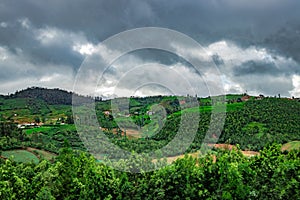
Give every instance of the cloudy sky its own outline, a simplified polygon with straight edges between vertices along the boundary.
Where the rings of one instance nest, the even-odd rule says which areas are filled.
[[[118,1],[90,0],[0,0],[0,93],[5,94],[29,87],[36,86],[73,90],[74,82],[82,67],[89,64],[88,60],[95,54],[100,55],[102,60],[95,64],[89,73],[84,73],[86,83],[78,87],[81,93],[89,94],[96,93],[105,96],[117,96],[193,93],[192,90],[200,96],[205,96],[213,93],[213,89],[206,86],[222,88],[225,93],[239,93],[247,91],[252,95],[263,94],[273,96],[279,94],[283,96],[300,96],[300,1],[296,0],[210,0],[184,0],[154,0],[150,1],[130,0]],[[118,52],[118,47],[101,45],[106,39],[121,32],[142,27],[161,27],[181,32],[198,42],[203,48],[205,56],[196,51],[188,45],[180,44],[180,48],[173,47],[173,53],[155,49],[143,49],[128,53],[120,57],[112,63],[110,59]],[[208,59],[212,60],[215,64],[206,66],[199,71],[194,69],[193,65],[180,56],[180,52],[199,60]],[[97,70],[93,71],[96,67],[103,67],[106,63],[110,63],[100,75]],[[222,82],[216,81],[219,77]],[[176,40],[171,43],[176,44]]]

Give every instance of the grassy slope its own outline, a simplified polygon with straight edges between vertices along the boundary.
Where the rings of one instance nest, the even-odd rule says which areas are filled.
[[[32,153],[25,150],[11,150],[7,151],[3,151],[1,155],[7,158],[13,158],[11,159],[17,162],[26,162],[24,163],[31,162],[38,163],[39,161],[39,159]]]
[[[219,111],[221,112],[225,112],[236,111],[242,109],[245,103],[246,102],[240,102],[238,103],[230,104],[226,104],[226,107],[221,105],[213,106],[202,106],[194,108],[190,108],[184,109],[183,112],[209,112],[213,110],[217,112]],[[180,114],[183,111],[177,111],[179,112],[172,113],[175,114]]]
[[[24,129],[24,130],[26,134],[39,133],[49,133],[53,132],[53,134],[57,132],[58,131],[75,131],[76,129],[75,125],[71,124],[67,124],[63,125],[46,125],[39,127],[32,128],[28,129]]]

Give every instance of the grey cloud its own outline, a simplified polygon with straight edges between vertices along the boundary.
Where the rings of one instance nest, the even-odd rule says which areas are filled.
[[[22,26],[20,22],[15,22],[10,26],[0,31],[0,44],[8,48],[12,53],[16,54],[16,50],[22,50],[24,54],[28,57],[28,61],[39,64],[41,68],[46,64],[52,63],[53,64],[57,64],[70,65],[77,69],[80,65],[84,58],[79,54],[73,51],[71,46],[65,41],[61,41],[54,44],[48,45],[46,46],[41,44],[41,42],[37,40],[36,35],[36,31],[37,31],[36,27],[30,25],[29,29]]]
[[[240,77],[236,78],[236,80],[242,87],[246,91],[258,94],[261,93],[267,95],[273,96],[279,94],[283,96],[287,96],[289,97],[290,95],[289,91],[293,88],[293,84],[291,79],[289,79],[282,77],[278,76],[274,76],[264,75],[266,76],[260,75],[251,75],[253,76],[248,76]]]
[[[68,29],[74,31],[84,31],[89,35],[101,40],[108,36],[131,28],[143,26],[161,26],[175,29],[186,33],[192,36],[197,36],[205,38],[218,37],[225,37],[240,38],[240,40],[251,39],[249,36],[256,37],[267,34],[279,28],[290,20],[299,18],[298,9],[300,2],[295,0],[277,1],[266,0],[249,2],[245,1],[222,0],[208,1],[202,0],[198,1],[186,0],[188,1],[175,0],[171,2],[158,0],[150,1],[126,0],[128,1],[113,1],[95,0],[89,1],[79,0],[59,1],[61,0],[45,1],[33,1],[25,0],[23,1],[11,0],[2,3],[0,17],[6,21],[15,20],[21,18],[26,17],[38,27],[42,27],[46,24],[63,29]]]
[[[300,62],[300,23],[299,21],[291,23],[287,23],[284,27],[277,31],[277,32],[273,33],[264,40],[265,44],[271,48],[275,49],[280,52],[278,53],[286,54],[293,58],[297,61]]]
[[[41,28],[47,25],[76,32],[81,31],[85,33],[88,38],[96,43],[116,33],[133,28],[144,26],[161,26],[181,31],[198,40],[204,44],[208,44],[224,38],[237,41],[241,44],[245,45],[261,43],[265,44],[265,39],[270,37],[282,28],[292,26],[286,22],[294,21],[299,24],[300,15],[298,9],[300,5],[299,1],[290,0],[284,1],[274,1],[266,0],[249,3],[248,1],[238,2],[230,0],[202,1],[182,1],[176,0],[171,2],[167,1],[139,1],[135,0],[121,1],[103,1],[99,0],[85,1],[81,0],[63,1],[58,0],[48,1],[19,1],[14,0],[3,2],[0,8],[0,18],[4,21],[13,22],[21,18],[27,17],[37,28]],[[9,34],[5,37],[18,37],[13,34]],[[271,43],[278,43],[275,41],[271,40]]]
[[[241,64],[241,65],[235,67],[234,70],[234,75],[239,76],[249,75],[254,74],[261,74],[259,75],[268,74],[273,74],[277,75],[282,72],[276,67],[275,63],[270,63],[259,61],[254,61],[253,60],[246,62]]]
[[[14,0],[0,2],[0,47],[5,47],[16,56],[15,60],[22,58],[23,62],[33,67],[36,71],[23,65],[19,73],[13,73],[12,69],[16,69],[19,63],[12,61],[8,62],[2,61],[0,67],[6,71],[1,73],[0,77],[1,85],[9,78],[18,82],[20,78],[28,73],[38,77],[49,74],[59,66],[63,66],[61,70],[73,68],[74,74],[85,57],[72,49],[72,41],[84,40],[96,44],[115,34],[129,29],[147,26],[156,26],[174,29],[190,36],[205,46],[220,40],[230,40],[245,48],[251,45],[266,48],[270,51],[274,51],[273,55],[279,55],[293,59],[296,63],[286,65],[264,61],[249,61],[235,67],[227,69],[223,58],[216,53],[212,58],[232,80],[237,80],[250,77],[260,80],[262,75],[284,77],[287,81],[279,80],[283,88],[290,91],[293,87],[288,80],[292,74],[299,74],[300,50],[300,1],[292,0],[281,1],[277,0],[263,0],[243,1],[227,0],[197,1],[189,0],[185,1],[177,0],[172,1],[164,0],[141,1],[137,0],[116,1],[94,0],[64,0],[41,1],[27,0],[20,1]],[[167,55],[167,53],[150,51],[145,50],[135,54],[142,62],[156,62],[170,66],[180,62],[189,67],[181,58]],[[59,42],[43,45],[37,38],[36,32],[48,27],[60,30],[60,34],[65,34]],[[272,80],[270,76],[261,86],[254,80],[242,86],[249,88],[259,88],[272,91]],[[30,28],[23,27],[19,21],[23,19],[28,19]],[[111,72],[112,77],[119,72]],[[14,91],[14,86],[10,85]],[[22,54],[17,52],[21,50]]]
[[[240,65],[236,66],[234,66],[233,71],[233,75],[238,76],[243,76],[256,74],[257,75],[272,75],[276,76],[280,75],[283,76],[288,77],[294,74],[299,74],[299,68],[300,68],[299,64],[295,63],[287,63],[289,62],[281,63],[280,62],[277,64],[275,59],[275,62],[271,62],[263,60],[252,60],[245,62]]]
[[[217,54],[213,54],[215,55],[212,55],[212,59],[217,66],[223,65],[224,64],[224,60]]]

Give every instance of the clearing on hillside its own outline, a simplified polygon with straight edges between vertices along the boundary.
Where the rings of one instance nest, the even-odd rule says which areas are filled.
[[[284,151],[286,150],[289,151],[296,149],[300,150],[298,149],[300,149],[300,141],[294,141],[290,142],[283,144],[281,150]]]
[[[6,158],[12,158],[13,161],[18,162],[28,163],[31,162],[37,163],[39,162],[39,158],[38,160],[37,156],[30,152],[25,150],[7,150],[9,151],[4,151],[2,152],[2,156]]]

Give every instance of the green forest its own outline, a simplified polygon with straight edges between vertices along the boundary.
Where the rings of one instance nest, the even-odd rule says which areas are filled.
[[[248,158],[244,156],[238,151],[218,151],[215,155],[216,161],[210,154],[196,159],[188,156],[177,160],[172,164],[155,171],[143,173],[129,173],[118,171],[100,163],[96,162],[94,158],[86,153],[68,148],[63,148],[53,162],[43,159],[38,164],[32,163],[17,163],[10,160],[2,160],[0,168],[0,193],[1,199],[299,199],[300,193],[299,187],[300,169],[299,151],[282,152],[277,144],[265,148],[261,151],[259,156]],[[146,158],[140,157],[141,162]]]
[[[269,97],[258,98],[249,96],[246,102],[242,100],[245,94],[241,94],[212,97],[171,96],[135,97],[128,98],[129,110],[121,109],[124,99],[103,100],[99,97],[94,98],[95,102],[96,119],[99,123],[99,128],[111,143],[130,153],[126,154],[107,148],[101,150],[102,159],[96,159],[83,142],[81,133],[77,132],[76,121],[80,118],[72,115],[72,93],[57,89],[29,88],[8,96],[0,96],[0,199],[7,199],[300,199],[300,102],[296,99]],[[163,153],[159,150],[172,141],[180,129],[184,135],[189,136],[191,128],[195,128],[196,134],[188,148],[182,154],[178,154],[178,148],[167,148]],[[181,124],[182,117],[189,114],[200,116],[199,121],[191,127],[190,123]],[[222,129],[213,125],[212,120],[221,121],[224,116],[224,125]],[[161,156],[155,160],[147,153],[155,151]],[[113,106],[113,102],[122,105],[116,110]],[[227,112],[217,109],[224,104]],[[140,170],[140,165],[146,165],[147,171]],[[192,105],[196,100],[199,106]],[[81,98],[93,98],[76,95]],[[212,117],[215,111],[217,116]]]

